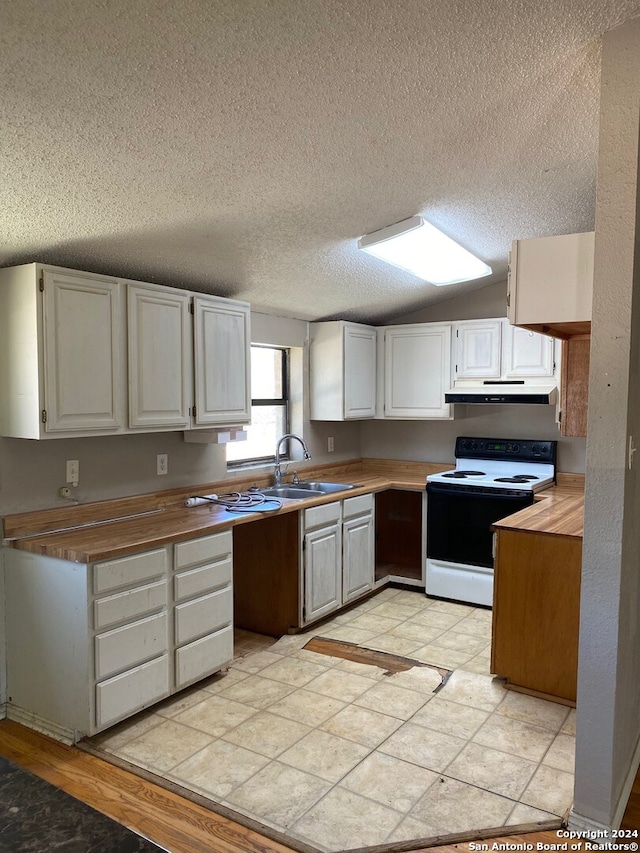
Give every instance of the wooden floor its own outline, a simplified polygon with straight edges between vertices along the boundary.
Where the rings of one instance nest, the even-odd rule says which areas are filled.
[[[11,721],[3,720],[0,724],[0,754],[173,853],[290,853],[291,848],[271,840],[230,820],[79,749],[67,746]],[[636,779],[623,821],[622,828],[636,829],[640,827],[640,772]],[[539,842],[551,844],[560,842],[554,830],[515,836],[509,835],[491,841],[522,844]],[[445,851],[460,853],[470,847],[467,842],[428,848],[433,853]],[[426,848],[413,848],[415,853]]]

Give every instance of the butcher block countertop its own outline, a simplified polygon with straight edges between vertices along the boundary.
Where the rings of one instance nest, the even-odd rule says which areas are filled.
[[[558,484],[537,494],[534,504],[497,522],[492,526],[495,531],[504,529],[565,536],[573,538],[582,538],[584,522],[584,476],[578,475],[558,474]]]
[[[272,515],[286,513],[366,493],[395,488],[420,491],[424,489],[427,474],[450,469],[454,463],[428,463],[365,459],[339,465],[298,468],[300,479],[339,482],[358,486],[342,492],[296,500],[282,499],[282,508],[273,512],[233,513],[216,504],[188,508],[184,506],[185,498],[194,495],[218,494],[247,490],[250,486],[267,487],[272,481],[272,477],[263,475],[241,480],[237,479],[84,505],[70,506],[5,516],[3,520],[4,544],[32,553],[82,563],[100,561],[210,534]]]

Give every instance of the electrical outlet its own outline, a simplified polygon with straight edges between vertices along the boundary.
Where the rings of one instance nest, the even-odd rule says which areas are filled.
[[[333,452],[334,450],[334,437],[328,437],[327,442],[327,448],[328,452]]]
[[[166,475],[168,472],[168,454],[157,454],[157,475]]]
[[[79,460],[67,460],[66,465],[66,482],[77,486],[79,482]]]

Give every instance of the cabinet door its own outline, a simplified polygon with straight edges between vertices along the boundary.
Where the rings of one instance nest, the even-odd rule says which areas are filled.
[[[129,427],[134,428],[163,428],[184,429],[189,427],[192,379],[191,370],[191,320],[189,312],[190,296],[185,292],[177,290],[170,292],[135,286],[128,286]]]
[[[123,393],[119,350],[123,328],[120,284],[112,279],[96,279],[49,271],[44,271],[44,348],[46,431],[99,430],[116,430],[122,426],[121,397]]]
[[[374,530],[372,513],[367,515],[347,520],[343,524],[343,604],[365,593],[373,587],[375,570],[374,555]]]
[[[594,259],[594,232],[582,233],[513,241],[510,257],[507,304],[509,322],[519,325],[552,325],[570,331],[577,323],[583,326],[572,331],[589,331],[584,325],[590,323],[593,282]]]
[[[344,328],[344,419],[359,418],[374,418],[376,411],[376,356],[377,334],[375,329],[348,324]]]
[[[342,558],[340,525],[336,523],[306,534],[304,538],[305,580],[305,623],[338,609],[341,603],[341,578]]]
[[[549,337],[532,331],[507,324],[505,329],[504,370],[506,378],[545,377],[552,377],[555,371],[554,354],[554,340]]]
[[[501,375],[501,349],[502,321],[498,319],[459,323],[455,325],[456,342],[456,357],[455,374],[457,378],[499,379]]]
[[[416,324],[388,328],[385,333],[385,367],[384,416],[409,419],[440,418],[450,417],[450,406],[444,402],[444,395],[451,381],[450,360],[451,336],[451,325]]]
[[[196,412],[195,423],[203,426],[215,424],[236,425],[250,421],[250,312],[248,304],[210,297],[194,297],[195,321],[194,336]]]

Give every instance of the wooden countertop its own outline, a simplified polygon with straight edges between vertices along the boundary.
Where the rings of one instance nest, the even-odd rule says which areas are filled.
[[[269,483],[266,477],[257,477],[249,481],[239,479],[92,504],[11,515],[3,518],[5,544],[29,552],[81,563],[109,559],[216,532],[266,517],[264,512],[232,512],[216,504],[187,508],[183,500],[192,495],[242,491],[254,484],[264,487]],[[301,479],[332,481],[358,485],[346,491],[299,500],[282,499],[282,508],[267,515],[282,514],[366,493],[393,488],[424,490],[427,474],[450,469],[453,464],[400,462],[384,460],[358,460],[344,465],[298,469]]]
[[[269,482],[265,476],[247,480],[237,479],[90,504],[44,510],[7,516],[3,519],[5,544],[29,552],[81,563],[109,559],[216,532],[266,517],[264,512],[231,512],[216,504],[188,508],[184,506],[185,499],[192,495],[243,491],[255,484],[264,488]],[[346,491],[299,500],[282,499],[282,508],[267,515],[282,514],[363,494],[393,488],[424,491],[427,474],[452,469],[453,463],[427,463],[364,459],[335,466],[326,465],[300,469],[301,479],[317,479],[358,485]],[[532,531],[570,536],[582,536],[584,476],[579,475],[558,475],[559,484],[541,493],[533,505],[498,522],[493,528]]]
[[[491,529],[535,532],[544,534],[565,536],[575,538],[582,538],[584,523],[584,477],[580,475],[559,475],[557,485],[541,492],[537,495],[534,504],[495,523]]]

